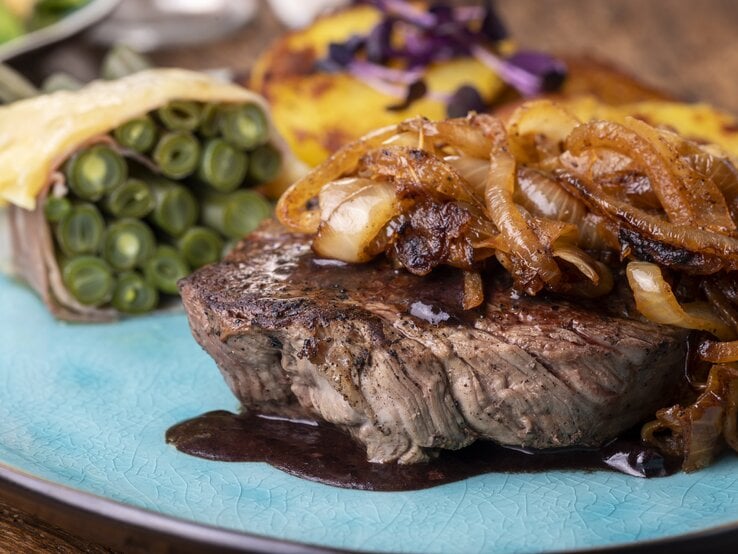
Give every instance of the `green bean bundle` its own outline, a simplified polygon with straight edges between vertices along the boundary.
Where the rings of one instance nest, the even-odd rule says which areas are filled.
[[[105,73],[110,80],[86,87],[62,74],[45,83],[55,93],[54,102],[36,102],[36,97],[0,110],[0,124],[36,145],[33,156],[13,145],[0,152],[0,160],[9,173],[0,175],[0,200],[9,200],[26,229],[41,222],[43,233],[29,233],[31,247],[54,251],[28,260],[43,260],[43,264],[19,263],[21,274],[34,286],[57,317],[90,321],[110,320],[121,314],[142,314],[156,309],[166,298],[178,294],[177,282],[199,267],[221,260],[225,252],[272,214],[272,207],[261,190],[279,191],[302,170],[274,131],[262,100],[248,91],[181,70],[145,70],[146,61],[128,49],[118,48],[105,60]],[[54,147],[33,137],[53,123]],[[50,168],[47,173],[33,170],[36,166]],[[15,114],[8,120],[5,109]],[[43,201],[32,211],[38,198]]]

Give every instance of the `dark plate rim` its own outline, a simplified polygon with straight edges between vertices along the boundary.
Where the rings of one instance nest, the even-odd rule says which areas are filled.
[[[346,552],[357,552],[270,537],[213,526],[163,514],[72,488],[31,474],[0,462],[0,497],[19,509],[74,534],[109,547],[121,549],[142,548],[146,551],[168,551],[202,553],[271,552],[318,554]],[[738,546],[738,520],[730,523],[665,538],[573,550],[582,554],[665,552],[667,548],[670,554],[724,552],[726,548]]]

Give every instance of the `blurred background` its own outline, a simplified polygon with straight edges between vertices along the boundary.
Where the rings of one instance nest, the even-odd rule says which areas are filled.
[[[687,100],[706,100],[738,114],[738,95],[734,94],[734,75],[738,74],[738,54],[736,32],[738,28],[738,4],[732,0],[702,0],[695,2],[672,0],[645,2],[638,0],[498,0],[496,5],[515,40],[524,47],[594,57],[612,62],[646,82]],[[109,44],[124,41],[135,48],[149,52],[157,64],[202,69],[229,68],[239,75],[247,73],[256,56],[284,31],[288,24],[298,25],[307,21],[314,12],[327,5],[339,4],[342,0],[121,0],[110,15],[88,29],[59,43],[15,57],[10,62],[37,81],[55,71],[65,71],[83,80],[91,79],[99,66],[99,61]],[[112,0],[87,0],[99,4],[104,11]],[[75,0],[50,0],[63,3]],[[7,2],[20,2],[24,0],[3,0]]]
[[[0,35],[10,37],[0,48],[0,60],[8,62],[37,84],[53,72],[64,72],[86,82],[97,75],[102,57],[112,44],[122,42],[149,55],[157,65],[219,71],[241,78],[247,75],[258,55],[291,26],[305,24],[321,7],[342,3],[338,0],[43,0],[0,0]],[[738,3],[734,0],[656,0],[498,0],[496,6],[516,42],[523,47],[567,55],[592,57],[613,63],[646,83],[680,99],[706,101],[738,114],[737,78],[738,72]],[[0,552],[56,551],[61,552],[105,552],[96,546],[46,524],[0,501]],[[34,4],[50,6],[50,19],[27,19]],[[78,4],[75,12],[56,21],[55,10],[65,10]],[[17,21],[30,21],[25,29]],[[474,3],[456,0],[455,4]]]

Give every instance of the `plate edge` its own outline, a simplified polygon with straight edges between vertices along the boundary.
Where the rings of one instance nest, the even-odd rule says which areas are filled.
[[[0,462],[0,497],[15,507],[74,534],[112,548],[129,549],[134,546],[152,551],[171,551],[161,549],[176,547],[176,552],[193,553],[211,552],[226,553],[254,552],[296,554],[300,553],[317,554],[339,553],[348,551],[323,547],[225,529],[166,515],[88,493],[29,474]]]

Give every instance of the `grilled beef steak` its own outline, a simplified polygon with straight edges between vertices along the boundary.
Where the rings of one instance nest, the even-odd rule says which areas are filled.
[[[458,449],[480,438],[504,444],[538,449],[571,446],[599,446],[668,404],[678,390],[685,351],[685,331],[648,323],[628,314],[631,298],[624,292],[589,305],[556,299],[517,297],[506,284],[490,280],[483,309],[465,312],[459,310],[463,279],[457,270],[439,270],[424,278],[393,269],[384,261],[352,266],[313,258],[308,237],[290,234],[272,223],[253,234],[221,263],[205,267],[179,283],[194,337],[216,361],[227,382],[246,410],[283,416],[322,419],[343,427],[365,445],[370,461],[410,463],[427,459],[438,449]]]

